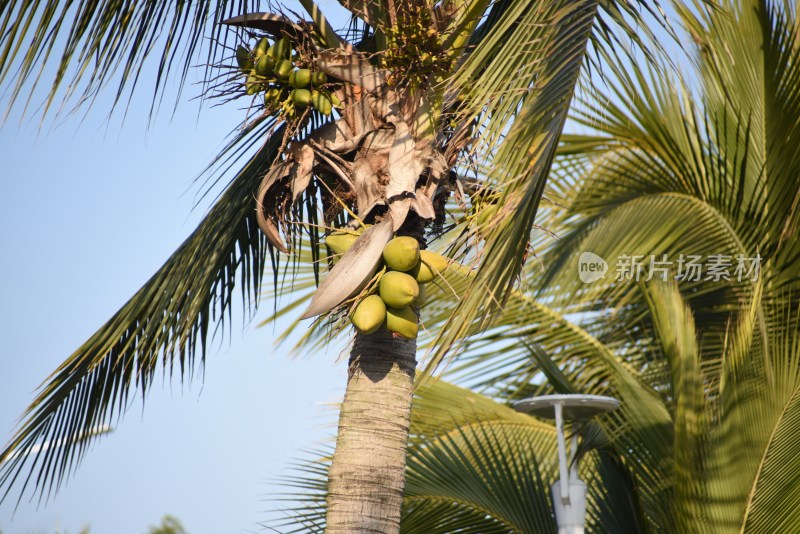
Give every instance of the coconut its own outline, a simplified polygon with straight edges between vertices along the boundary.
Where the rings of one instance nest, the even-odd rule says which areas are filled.
[[[445,271],[450,265],[451,261],[443,256],[434,252],[426,250],[422,250],[420,253],[420,261],[425,263],[426,266],[432,271],[434,275],[438,275]]]
[[[386,312],[386,328],[402,337],[411,339],[416,337],[418,332],[418,319],[416,314],[410,306],[406,306],[398,308],[387,307]]]
[[[264,102],[266,107],[278,104],[281,100],[282,91],[280,87],[272,86],[267,88],[264,94]]]
[[[251,55],[250,57],[250,52],[245,46],[239,45],[236,50],[236,57],[237,63],[241,70],[246,73],[249,72],[253,65]]]
[[[369,334],[374,332],[383,325],[387,315],[387,310],[385,305],[381,298],[377,295],[370,295],[362,300],[356,307],[350,318],[353,325],[357,330],[363,334]]]
[[[407,272],[420,284],[425,284],[430,282],[444,271],[449,266],[449,260],[436,253],[425,250],[420,250],[420,260],[416,266]]]
[[[327,81],[327,76],[325,72],[320,71],[316,71],[313,75],[312,80],[313,85],[316,86],[324,85]]]
[[[431,269],[421,258],[417,265],[412,269],[407,272],[420,284],[426,284],[432,281],[438,274]]]
[[[305,89],[293,89],[290,95],[296,106],[301,107],[308,106],[311,102],[311,94],[309,90]]]
[[[267,77],[271,75],[274,67],[274,61],[269,56],[265,55],[261,55],[256,62],[255,67],[255,71],[258,75],[263,77]]]
[[[245,83],[246,95],[254,95],[262,89],[262,85],[259,81],[258,77],[253,70],[251,71],[247,78]]]
[[[322,114],[327,116],[331,114],[332,110],[332,104],[330,99],[326,91],[322,91],[312,90],[311,94],[312,96],[312,103],[313,107],[322,113]]]
[[[254,49],[254,53],[253,55],[257,58],[259,58],[267,53],[270,46],[269,41],[267,37],[262,37],[258,42]]]
[[[427,291],[425,285],[419,285],[419,292],[414,304],[418,306],[423,306],[427,301]]]
[[[383,275],[379,283],[379,293],[384,302],[389,306],[399,308],[412,303],[417,297],[419,293],[419,286],[412,276],[402,272],[394,271],[390,271]]]
[[[281,38],[274,43],[267,51],[267,54],[271,57],[276,61],[287,58],[289,54],[288,53],[290,49],[290,45],[285,38]]]
[[[282,59],[276,63],[273,72],[278,78],[285,79],[289,76],[292,71],[293,67],[292,62],[286,59]]]
[[[325,244],[336,254],[343,254],[353,245],[360,235],[360,232],[336,231],[325,238]]]
[[[320,105],[319,110],[323,115],[327,116],[331,116],[333,106],[329,99],[323,95],[320,100]]]
[[[291,72],[289,76],[289,83],[295,88],[299,89],[308,87],[310,83],[311,79],[311,70],[303,68]]]
[[[408,271],[414,268],[419,261],[420,257],[419,243],[414,237],[403,236],[391,239],[384,248],[383,253],[383,259],[389,268],[396,271]]]

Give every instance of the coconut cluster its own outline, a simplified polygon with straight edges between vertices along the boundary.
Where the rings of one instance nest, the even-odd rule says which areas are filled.
[[[361,333],[368,334],[376,331],[382,326],[402,337],[415,338],[418,332],[418,319],[413,307],[423,305],[425,300],[425,285],[435,279],[448,265],[447,259],[435,253],[420,249],[418,241],[411,237],[403,236],[394,238],[384,247],[382,255],[385,268],[372,292],[355,305],[350,315],[351,324]],[[341,254],[351,247],[361,232],[338,231],[331,234],[326,240],[326,244],[333,252]]]
[[[383,66],[388,70],[387,82],[391,85],[400,85],[405,84],[415,87],[428,85],[430,75],[439,75],[450,71],[452,60],[440,41],[441,33],[437,30],[434,12],[426,5],[415,5],[411,3],[403,3],[398,14],[400,23],[384,29],[389,41],[389,47],[381,54]]]
[[[236,59],[240,70],[246,77],[244,84],[245,92],[249,95],[263,94],[264,105],[268,111],[292,116],[309,107],[317,110],[326,116],[331,114],[333,108],[340,105],[339,99],[327,88],[328,80],[326,74],[320,70],[312,71],[308,63],[303,61],[300,54],[285,37],[278,39],[271,43],[267,37],[262,37],[252,49],[239,45],[236,51]]]

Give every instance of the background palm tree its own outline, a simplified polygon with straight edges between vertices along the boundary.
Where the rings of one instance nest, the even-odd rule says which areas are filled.
[[[68,35],[44,110],[46,115],[69,79],[65,96],[88,102],[115,73],[119,74],[118,98],[132,88],[157,35],[166,34],[153,106],[172,71],[183,77],[199,53],[208,63],[209,88],[222,87],[221,97],[245,97],[231,54],[234,43],[266,33],[273,39],[292,38],[300,63],[327,73],[343,104],[340,115],[284,113],[255,104],[256,111],[215,162],[225,170],[252,145],[258,148],[238,171],[200,225],[163,266],[107,323],[57,369],[33,402],[16,433],[1,454],[0,484],[6,497],[13,484],[43,492],[54,491],[87,449],[85,442],[32,455],[13,455],[42,441],[69,438],[124,411],[134,391],[147,392],[159,367],[188,376],[203,361],[210,332],[223,324],[238,283],[249,307],[255,308],[265,270],[272,269],[276,289],[283,269],[290,274],[304,258],[321,258],[320,232],[343,223],[353,212],[366,222],[391,221],[392,229],[424,240],[425,225],[445,216],[446,183],[457,189],[453,172],[480,160],[482,179],[500,194],[495,203],[505,207],[458,241],[455,248],[463,253],[480,243],[483,259],[469,289],[437,337],[437,352],[430,365],[435,365],[476,317],[485,316],[485,305],[503,301],[523,266],[529,233],[593,28],[606,39],[611,20],[635,36],[627,21],[640,19],[634,5],[603,3],[607,17],[599,19],[597,2],[472,1],[438,5],[417,1],[376,7],[373,3],[343,2],[354,15],[350,30],[337,35],[314,3],[302,1],[313,22],[298,24],[283,16],[252,16],[228,22],[250,29],[235,36],[222,32],[222,20],[249,11],[246,2],[236,6],[207,2],[186,7],[146,1],[128,4],[8,2],[0,22],[0,79],[10,84],[12,102],[42,81],[40,68],[51,58],[53,36],[69,26]],[[398,524],[415,350],[414,340],[403,340],[383,332],[355,338],[347,395],[342,410],[337,454],[330,478],[329,531],[394,530]],[[363,161],[376,164],[365,182],[353,170]],[[316,313],[332,311],[334,319],[348,310],[339,299]],[[339,260],[357,266],[372,260],[354,253]],[[327,287],[348,282],[330,273]],[[423,43],[434,59],[421,65]],[[212,43],[201,52],[201,38],[210,35]],[[418,37],[433,28],[437,31],[420,44]],[[278,250],[289,253],[290,262],[282,262]],[[183,62],[175,51],[186,43]]]
[[[588,526],[594,532],[791,532],[800,529],[797,442],[800,383],[800,287],[798,228],[800,193],[797,158],[798,84],[796,12],[779,2],[740,2],[675,7],[694,42],[691,54],[698,82],[695,90],[665,69],[634,68],[610,53],[603,65],[609,94],[595,86],[582,95],[574,119],[593,133],[564,136],[549,197],[564,197],[564,210],[554,205],[546,224],[562,237],[542,250],[541,265],[529,269],[531,293],[513,296],[489,331],[468,341],[449,376],[484,395],[440,382],[421,390],[414,410],[402,528],[403,532],[544,532],[554,530],[548,484],[556,477],[553,427],[513,412],[505,403],[538,394],[575,392],[616,396],[622,408],[583,428],[581,475],[589,484]],[[620,256],[670,257],[674,263],[668,276],[648,278],[649,264],[639,282],[615,279]],[[728,281],[705,270],[699,279],[676,278],[680,254],[729,257]],[[588,250],[610,261],[609,275],[590,285],[577,277],[579,255]],[[444,290],[425,311],[424,321],[432,327],[447,320],[450,291]],[[761,259],[759,276],[735,276],[736,256]],[[294,511],[313,527],[315,502]],[[303,480],[305,490],[323,491],[311,475]]]

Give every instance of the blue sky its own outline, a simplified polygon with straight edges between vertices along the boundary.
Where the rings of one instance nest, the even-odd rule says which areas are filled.
[[[147,129],[148,79],[123,124],[118,118],[107,123],[108,93],[99,99],[83,122],[79,116],[46,120],[42,129],[36,114],[21,122],[19,114],[12,115],[0,129],[0,244],[4,260],[0,264],[0,441],[6,442],[37,386],[139,288],[197,225],[207,205],[192,209],[198,187],[192,183],[244,115],[236,105],[198,110],[197,102],[187,102],[198,90],[189,86],[176,116],[164,111]],[[331,434],[335,415],[326,405],[340,399],[347,375],[340,344],[324,353],[297,358],[288,357],[289,344],[276,348],[272,342],[283,326],[254,328],[272,309],[267,302],[253,323],[247,325],[235,314],[231,336],[210,350],[204,378],[198,376],[190,386],[169,379],[150,393],[144,406],[137,398],[113,433],[98,440],[68,483],[46,505],[23,501],[14,514],[14,500],[0,504],[0,530],[5,534],[75,532],[90,524],[92,533],[142,534],[165,514],[177,516],[192,534],[259,531],[258,522],[268,518],[269,496],[281,490],[274,482],[293,458]],[[8,99],[0,92],[0,105],[4,110]]]

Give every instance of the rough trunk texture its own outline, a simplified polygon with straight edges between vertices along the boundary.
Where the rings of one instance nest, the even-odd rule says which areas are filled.
[[[399,529],[404,479],[406,449],[410,422],[416,346],[416,340],[396,338],[386,329],[382,328],[373,334],[356,336],[350,359],[347,389],[340,413],[337,443],[329,476],[327,522],[327,533],[398,533]]]

